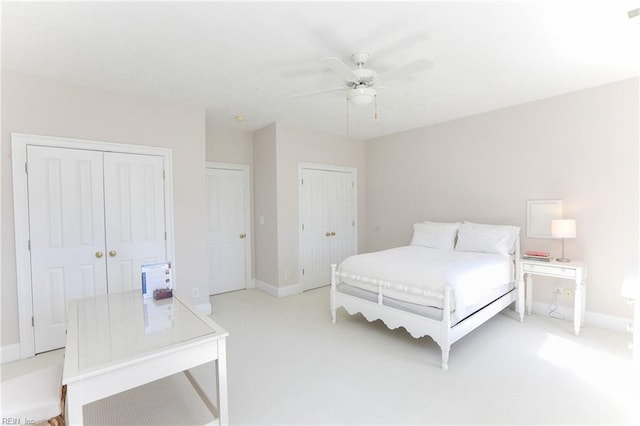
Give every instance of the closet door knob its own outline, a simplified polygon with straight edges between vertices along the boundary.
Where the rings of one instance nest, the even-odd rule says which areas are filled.
[[[328,237],[332,235],[331,234],[330,232],[326,232],[325,235],[326,236]]]
[[[240,239],[244,239],[246,236],[246,234],[245,233],[241,233],[239,236]]]
[[[102,258],[104,254],[102,253],[104,252],[99,251],[95,253],[95,257],[99,259]]]
[[[117,254],[117,252],[113,250],[109,252],[109,256],[111,257],[115,257]]]
[[[331,232],[331,236],[335,236],[336,234],[336,232]]]

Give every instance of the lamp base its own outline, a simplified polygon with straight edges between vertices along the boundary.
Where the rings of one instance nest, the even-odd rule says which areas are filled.
[[[570,259],[564,258],[558,258],[560,259],[556,259],[555,258],[556,262],[560,262],[565,263],[570,262]]]

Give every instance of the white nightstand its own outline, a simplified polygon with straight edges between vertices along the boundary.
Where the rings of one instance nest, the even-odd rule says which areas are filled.
[[[531,315],[532,303],[532,275],[546,276],[558,278],[569,279],[575,281],[575,287],[574,294],[575,298],[574,307],[574,329],[577,337],[584,320],[586,297],[586,268],[581,261],[571,261],[566,263],[553,261],[548,262],[524,259],[521,259],[520,266],[520,276],[522,281],[526,282],[526,309],[528,314]]]

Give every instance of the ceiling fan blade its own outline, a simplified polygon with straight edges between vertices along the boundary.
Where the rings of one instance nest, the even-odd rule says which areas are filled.
[[[352,69],[351,69],[342,61],[336,57],[328,57],[322,59],[326,66],[339,74],[348,81],[357,81],[357,77]]]
[[[348,90],[350,88],[346,87],[335,87],[337,88],[332,88],[305,92],[291,96],[291,99],[301,98],[302,97],[307,97],[322,94],[333,92],[340,91]]]
[[[433,62],[429,59],[423,58],[400,66],[395,68],[390,69],[377,75],[382,80],[388,80],[400,77],[407,74],[413,73],[431,68],[433,66]]]

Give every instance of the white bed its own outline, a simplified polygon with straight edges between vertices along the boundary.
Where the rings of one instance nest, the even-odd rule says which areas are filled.
[[[350,256],[338,266],[332,264],[331,299],[332,320],[335,324],[337,307],[343,307],[349,314],[362,313],[369,322],[380,319],[391,329],[403,327],[414,337],[430,336],[442,349],[442,369],[448,369],[449,346],[515,301],[522,322],[524,310],[524,285],[518,281],[519,243],[519,228],[513,226],[477,224],[468,222],[456,223],[425,222],[414,225],[414,234],[410,245],[377,252]]]

